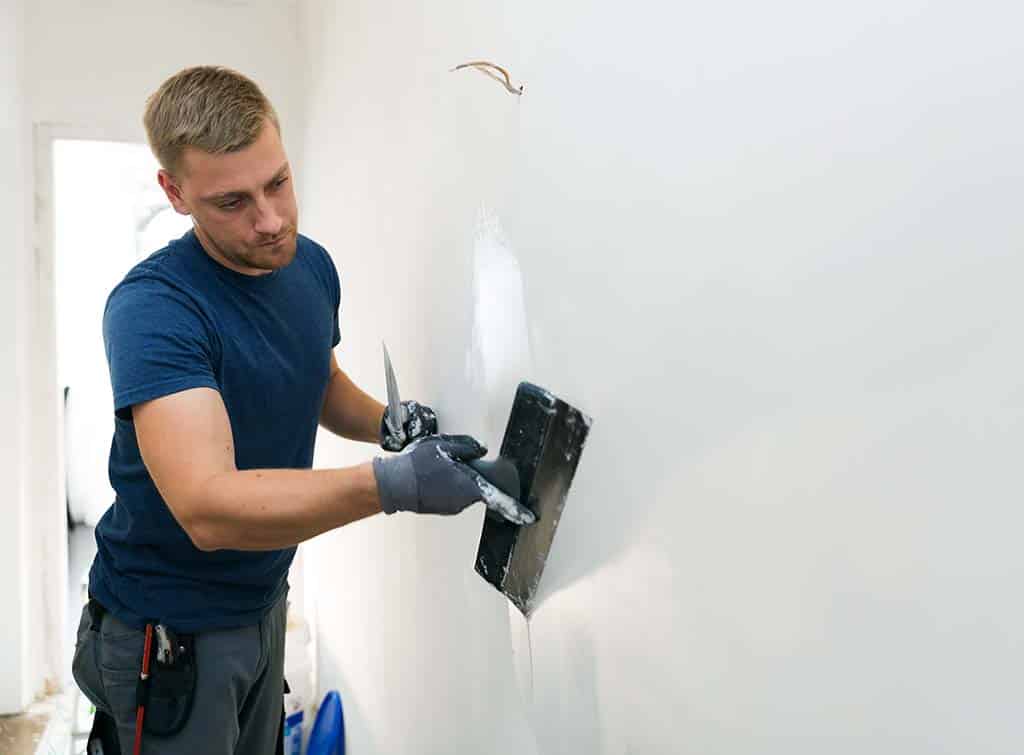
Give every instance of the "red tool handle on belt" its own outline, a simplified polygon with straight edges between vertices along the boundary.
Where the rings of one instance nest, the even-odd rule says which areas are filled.
[[[146,628],[144,652],[140,677],[140,688],[148,684],[149,674],[149,667],[152,642],[153,628],[153,624],[147,624]],[[145,708],[145,704],[140,700],[137,710],[135,739],[134,748],[134,755],[140,755]]]

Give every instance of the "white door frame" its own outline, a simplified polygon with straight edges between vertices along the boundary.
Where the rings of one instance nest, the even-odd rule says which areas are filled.
[[[56,230],[53,145],[58,139],[140,143],[139,134],[100,125],[78,125],[59,123],[35,123],[33,129],[34,173],[34,267],[29,295],[32,354],[29,382],[30,450],[26,473],[27,500],[33,501],[33,517],[40,526],[28,529],[37,561],[34,566],[41,602],[40,606],[22,608],[40,644],[37,657],[43,670],[46,689],[54,690],[70,679],[67,610],[69,596],[67,536],[66,496],[63,424],[63,403],[56,375],[57,340],[56,325]],[[58,530],[60,537],[46,536]]]

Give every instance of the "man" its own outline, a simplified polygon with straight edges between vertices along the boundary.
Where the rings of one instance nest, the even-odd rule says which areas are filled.
[[[147,102],[144,121],[150,145],[161,166],[157,179],[176,211],[192,217],[194,229],[136,266],[111,293],[104,314],[104,336],[115,402],[115,431],[108,468],[117,499],[96,527],[98,552],[90,573],[91,603],[83,613],[73,667],[75,679],[92,702],[115,721],[122,752],[131,752],[141,738],[146,753],[258,754],[275,750],[282,704],[287,571],[298,542],[382,511],[453,514],[480,500],[519,524],[533,521],[533,513],[487,483],[466,463],[487,453],[469,436],[439,436],[431,408],[407,401],[409,420],[399,428],[384,406],[356,387],[337,363],[332,350],[339,342],[340,281],[331,259],[322,247],[297,232],[298,215],[291,174],[274,109],[253,81],[222,67],[197,67],[173,75]],[[350,468],[311,470],[317,425],[346,438],[375,443],[400,454]]]

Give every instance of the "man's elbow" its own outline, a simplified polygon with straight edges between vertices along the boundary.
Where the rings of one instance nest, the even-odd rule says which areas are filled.
[[[168,507],[176,521],[196,548],[204,552],[211,552],[225,547],[220,541],[220,535],[210,517],[205,515],[201,507],[193,502],[179,501],[174,503],[168,502]]]
[[[214,475],[205,484],[193,489],[192,494],[179,501],[177,506],[171,507],[176,519],[195,547],[201,552],[210,552],[231,547],[224,539],[224,528],[216,515],[216,504],[219,489],[217,485],[220,475]]]
[[[206,552],[211,552],[222,548],[214,528],[209,523],[201,521],[194,517],[188,519],[180,522],[183,529],[193,544],[199,551]]]
[[[199,551],[206,552],[211,552],[222,549],[224,546],[215,538],[213,533],[209,528],[197,527],[193,526],[191,529],[186,531],[193,544]]]

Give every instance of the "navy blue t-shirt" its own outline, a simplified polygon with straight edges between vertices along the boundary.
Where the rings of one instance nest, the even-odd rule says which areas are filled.
[[[109,296],[104,314],[103,331],[114,396],[115,426],[108,471],[116,498],[95,529],[98,551],[90,573],[90,593],[124,623],[140,627],[148,621],[159,621],[183,633],[255,625],[284,591],[295,547],[272,551],[198,550],[163,501],[141,458],[131,414],[132,405],[191,388],[206,387],[220,391],[234,435],[236,468],[311,468],[320,412],[328,381],[331,351],[339,342],[340,283],[332,259],[322,247],[304,236],[298,236],[296,257],[290,265],[261,276],[246,276],[223,266],[206,254],[192,230],[134,267]]]

